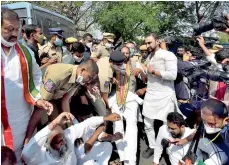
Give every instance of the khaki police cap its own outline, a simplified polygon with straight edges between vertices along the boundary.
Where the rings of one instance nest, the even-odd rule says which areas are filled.
[[[112,33],[103,33],[103,38],[109,39],[108,40],[108,41],[113,42],[114,42],[115,35]]]
[[[147,49],[146,45],[141,45],[139,49],[142,51],[148,50]]]
[[[77,42],[77,39],[73,37],[68,37],[70,38],[66,38],[65,41],[65,42],[70,44],[73,43]]]

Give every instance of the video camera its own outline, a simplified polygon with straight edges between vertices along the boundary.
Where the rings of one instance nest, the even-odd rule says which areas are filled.
[[[225,31],[228,27],[229,29],[229,24],[228,26],[227,20],[224,16],[222,12],[220,15],[217,15],[213,16],[213,17],[210,21],[202,22],[199,24],[194,25],[193,30],[194,30],[193,33],[194,36],[198,36],[203,33],[211,30],[214,29],[218,31]]]
[[[227,65],[226,65],[223,67],[224,71],[222,71],[210,69],[209,68],[211,65],[211,63],[207,61],[200,60],[199,63],[195,63],[195,64],[188,68],[184,68],[183,71],[183,75],[188,78],[189,82],[195,82],[196,78],[200,79],[201,78],[207,79],[208,80],[224,82],[228,85],[229,85],[229,72],[227,70],[229,66]]]

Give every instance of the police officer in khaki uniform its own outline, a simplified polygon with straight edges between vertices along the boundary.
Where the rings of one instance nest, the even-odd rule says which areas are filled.
[[[77,39],[73,37],[70,37],[65,39],[65,44],[62,48],[63,50],[62,63],[69,64],[74,64],[74,60],[71,52],[73,44],[77,42]]]
[[[49,28],[48,30],[51,37],[50,41],[46,44],[40,47],[39,51],[38,51],[40,59],[41,59],[42,64],[48,63],[47,62],[50,58],[53,59],[53,63],[61,63],[62,61],[62,49],[63,43],[62,39],[64,38],[63,34],[63,30],[62,30],[59,28]]]
[[[140,49],[141,56],[139,60],[140,63],[143,64],[147,64],[148,60],[147,59],[149,53],[148,53],[146,45],[141,45],[139,49]]]
[[[92,50],[92,54],[94,54],[94,57],[92,58],[95,58],[95,55],[97,59],[99,59],[103,57],[108,57],[110,54],[113,47],[113,43],[114,41],[115,35],[111,33],[103,33],[103,39],[99,45],[95,48]]]
[[[50,100],[51,103],[53,103],[54,108],[53,112],[50,117],[52,121],[56,116],[63,111],[70,112],[69,102],[74,93],[75,93],[79,90],[82,85],[86,86],[90,84],[92,80],[96,78],[98,74],[99,70],[97,65],[96,64],[93,60],[88,60],[87,62],[79,65],[79,66],[68,64],[55,64],[48,66],[44,75],[43,79],[43,83],[41,87],[41,95],[44,100]]]

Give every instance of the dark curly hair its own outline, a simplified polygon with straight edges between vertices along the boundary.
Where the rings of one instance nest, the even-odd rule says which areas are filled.
[[[184,125],[186,125],[185,121],[182,115],[177,112],[172,112],[168,114],[167,117],[167,121],[170,122],[171,122],[179,126],[180,127]]]

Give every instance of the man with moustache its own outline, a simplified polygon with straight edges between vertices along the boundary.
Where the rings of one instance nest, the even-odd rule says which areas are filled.
[[[36,61],[39,66],[41,66],[41,62],[39,56],[38,50],[39,50],[38,46],[38,42],[40,44],[42,44],[44,40],[44,37],[42,33],[41,28],[40,28],[36,25],[28,25],[27,27],[26,25],[25,32],[28,39],[26,44],[34,53]]]
[[[41,99],[40,91],[41,79],[41,71],[35,60],[33,52],[27,47],[19,43],[18,42],[18,36],[19,32],[20,22],[18,14],[14,11],[6,8],[1,8],[1,110],[2,136],[2,142],[1,144],[11,148],[15,152],[17,159],[19,165],[20,163],[20,157],[26,132],[30,118],[31,114],[38,110],[33,110],[33,107],[36,106],[47,111],[51,113],[53,108],[50,103]]]
[[[89,132],[92,127],[96,128],[102,124],[106,121],[112,121],[112,122],[120,120],[120,115],[114,113],[108,116],[104,117],[99,116],[90,118],[80,123],[77,122],[72,114],[67,112],[63,112],[55,119],[49,124],[35,135],[29,142],[29,143],[25,145],[22,156],[24,160],[27,165],[57,165],[75,165],[81,163],[77,161],[75,150],[75,140],[84,136],[89,133]],[[67,123],[70,123],[74,121],[74,125],[64,130],[60,127]],[[89,150],[85,145],[86,155]]]
[[[176,112],[172,112],[168,114],[167,119],[167,124],[160,127],[158,135],[156,140],[156,144],[154,156],[154,164],[152,165],[158,165],[161,156],[163,151],[163,147],[166,148],[166,151],[169,156],[169,159],[171,163],[171,165],[178,165],[179,162],[187,152],[191,143],[191,142],[188,143],[181,146],[177,146],[175,143],[171,143],[177,138],[183,138],[187,137],[196,131],[194,130],[196,129],[189,129],[191,128],[185,126],[185,121],[182,115]],[[167,146],[167,142],[172,142],[168,145]]]
[[[166,117],[169,112],[173,112],[177,106],[177,104],[174,86],[174,81],[177,75],[177,58],[173,53],[166,50],[160,48],[160,43],[158,38],[156,34],[152,33],[146,35],[145,43],[150,54],[149,57],[150,61],[144,69],[147,75],[147,87],[143,106],[143,110],[145,129],[149,143],[149,147],[141,154],[145,158],[149,158],[154,153],[155,143],[155,136],[154,123],[155,119],[166,122]]]

